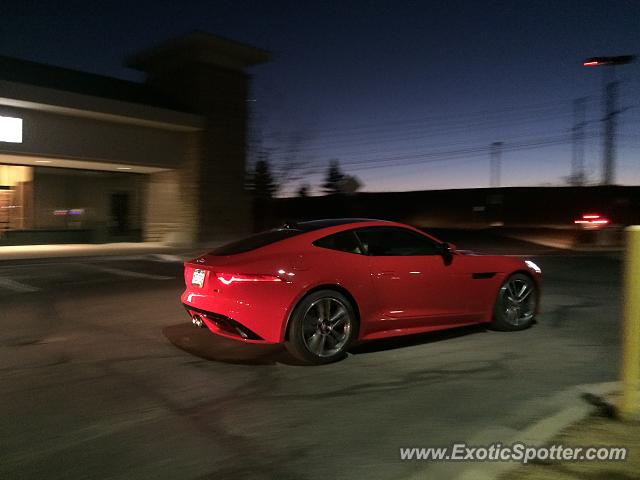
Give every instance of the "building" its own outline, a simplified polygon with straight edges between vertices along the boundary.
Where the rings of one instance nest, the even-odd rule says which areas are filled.
[[[269,60],[268,52],[200,32],[172,40],[131,57],[126,64],[144,73],[146,81],[138,83],[50,66],[13,58],[0,57],[0,244],[71,243],[129,241],[169,241],[187,243],[222,238],[246,232],[250,224],[250,207],[243,188],[246,152],[248,75],[246,68]]]

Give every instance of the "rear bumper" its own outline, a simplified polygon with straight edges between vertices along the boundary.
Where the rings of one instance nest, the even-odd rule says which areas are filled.
[[[233,319],[224,315],[193,307],[187,304],[183,303],[185,309],[190,318],[197,316],[201,318],[208,329],[214,333],[232,339],[252,343],[272,343],[266,341],[252,330]]]
[[[246,342],[275,344],[283,341],[285,320],[288,313],[287,303],[276,295],[252,296],[251,301],[244,296],[235,297],[230,295],[210,294],[205,294],[187,289],[181,297],[181,302],[191,318],[197,313],[211,332],[232,339]]]

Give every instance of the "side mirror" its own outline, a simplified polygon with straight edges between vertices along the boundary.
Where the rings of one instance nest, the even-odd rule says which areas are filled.
[[[452,243],[444,242],[442,243],[441,244],[441,251],[443,256],[449,256],[454,255],[457,249],[456,245]]]

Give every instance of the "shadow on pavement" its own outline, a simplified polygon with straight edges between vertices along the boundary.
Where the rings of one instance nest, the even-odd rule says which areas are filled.
[[[437,342],[460,337],[476,333],[484,332],[488,329],[485,324],[478,324],[451,329],[404,336],[394,337],[369,341],[358,344],[351,348],[349,352],[356,355],[384,351]]]
[[[166,327],[162,331],[164,336],[175,346],[188,353],[206,360],[235,364],[258,365],[273,365],[277,363],[291,365],[304,365],[288,354],[282,345],[266,345],[246,343],[229,339],[213,334],[207,329],[194,327],[191,323],[182,323]]]
[[[164,336],[176,347],[190,354],[206,360],[234,364],[257,365],[268,365],[283,364],[295,366],[308,366],[290,355],[282,345],[258,344],[244,343],[215,335],[204,329],[199,329],[187,322],[166,327],[162,331]],[[486,325],[473,325],[454,329],[363,342],[352,347],[348,352],[355,355],[378,352],[437,342],[486,331]]]

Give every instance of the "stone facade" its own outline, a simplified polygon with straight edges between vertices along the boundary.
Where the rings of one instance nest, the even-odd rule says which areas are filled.
[[[146,72],[149,87],[175,102],[181,109],[204,116],[205,122],[201,137],[199,162],[184,163],[180,170],[186,170],[180,179],[182,189],[189,191],[180,193],[181,198],[189,198],[192,202],[197,195],[197,212],[192,216],[198,223],[196,240],[201,241],[225,238],[249,232],[251,227],[250,201],[244,187],[247,130],[248,120],[247,99],[250,79],[243,68],[268,60],[268,53],[256,49],[197,33],[157,47],[141,54],[131,60],[131,65]]]
[[[163,241],[176,244],[188,244],[196,242],[198,238],[199,212],[199,203],[198,180],[199,163],[202,156],[202,132],[188,133],[187,149],[180,169],[150,174],[146,187],[144,239],[148,241],[158,242]]]

